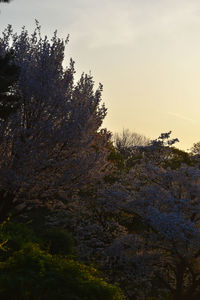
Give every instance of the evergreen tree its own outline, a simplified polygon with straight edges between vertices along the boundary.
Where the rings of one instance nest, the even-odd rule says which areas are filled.
[[[19,73],[19,68],[13,63],[12,58],[12,54],[10,53],[6,53],[5,57],[0,57],[0,118],[4,120],[8,118],[9,114],[15,111],[19,105],[20,97],[16,90],[16,83]]]

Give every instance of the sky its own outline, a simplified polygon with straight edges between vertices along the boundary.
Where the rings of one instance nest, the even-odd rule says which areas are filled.
[[[158,137],[162,133],[172,131],[172,137],[180,140],[176,147],[186,150],[190,149],[194,143],[200,141],[200,6],[200,0],[78,0],[14,0],[8,4],[1,4],[0,23],[1,31],[9,24],[13,25],[13,30],[19,32],[24,24],[31,34],[35,25],[35,18],[39,21],[42,27],[42,33],[50,38],[55,30],[58,29],[58,36],[65,38],[69,33],[70,39],[66,51],[65,64],[69,62],[70,56],[74,59],[78,78],[82,72],[91,73],[96,83],[102,82],[104,89],[102,97],[108,110],[103,126],[113,132],[122,132],[124,127],[153,139]]]

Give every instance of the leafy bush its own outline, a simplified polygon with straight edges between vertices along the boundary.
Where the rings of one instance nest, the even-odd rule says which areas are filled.
[[[47,246],[50,253],[53,254],[67,255],[72,253],[73,249],[73,242],[72,238],[69,233],[65,230],[61,229],[57,229],[53,228],[55,229],[50,229],[44,232],[42,236],[43,241],[44,241],[46,246]]]
[[[38,244],[28,243],[23,246],[21,250],[17,251],[7,260],[0,265],[0,295],[1,299],[26,300],[33,299],[37,300],[70,299],[79,300],[84,299],[99,300],[103,299],[108,300],[119,300],[123,298],[117,287],[108,284],[101,279],[96,277],[97,273],[96,270],[85,266],[73,260],[52,255],[41,250]]]
[[[32,231],[26,226],[22,224],[12,223],[8,222],[1,225],[0,238],[6,242],[1,248],[1,253],[0,274],[0,299],[9,300],[52,300],[57,299],[62,300],[66,299],[75,300],[99,300],[103,299],[108,300],[120,300],[124,298],[118,287],[109,284],[99,278],[97,270],[79,263],[66,256],[53,255],[44,250],[42,250],[39,243],[43,243],[35,237]],[[49,230],[46,236],[46,241],[52,241],[50,249],[52,253],[64,254],[64,250],[71,252],[70,244],[64,247],[65,242],[69,242],[69,236],[65,231]],[[63,237],[63,243],[61,241]]]
[[[25,244],[29,242],[39,242],[39,239],[36,237],[31,229],[23,224],[22,223],[10,222],[4,221],[0,226],[0,243],[3,244],[0,251],[0,255],[1,259],[5,259],[5,258],[10,256],[11,255],[16,251],[20,250],[23,246]]]

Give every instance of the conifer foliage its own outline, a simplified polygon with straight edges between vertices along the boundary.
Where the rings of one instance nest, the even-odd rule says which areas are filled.
[[[11,53],[7,53],[4,57],[0,57],[0,118],[3,119],[7,119],[10,113],[17,109],[19,107],[20,99],[20,95],[17,93],[16,88],[16,83],[18,76],[19,72],[19,68],[12,62],[12,55]]]

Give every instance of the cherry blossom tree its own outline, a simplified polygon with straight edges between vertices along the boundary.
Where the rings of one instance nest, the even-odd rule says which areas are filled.
[[[13,61],[20,71],[16,86],[17,91],[21,96],[22,102],[16,113],[11,114],[7,120],[0,120],[1,155],[0,162],[0,187],[2,192],[1,205],[9,212],[13,206],[17,205],[22,200],[44,199],[55,198],[57,194],[73,192],[92,185],[102,178],[108,163],[107,158],[109,150],[108,144],[110,137],[110,133],[100,128],[106,115],[106,107],[101,103],[102,84],[95,92],[93,78],[89,75],[83,73],[78,83],[74,82],[74,63],[72,58],[68,67],[64,68],[63,63],[68,36],[65,41],[57,37],[56,31],[50,41],[46,36],[42,39],[40,26],[36,20],[36,30],[30,35],[24,27],[20,34],[14,33],[10,24],[4,31],[0,43],[0,57],[5,57],[6,53],[13,51]],[[6,195],[8,191],[13,195],[8,202]],[[6,212],[2,209],[0,213],[1,218],[5,218]]]
[[[154,162],[152,158],[156,159],[155,152],[156,142],[147,148],[148,160],[144,152],[144,159],[130,170],[128,174],[117,183],[104,191],[101,203],[108,212],[118,216],[118,222],[126,228],[127,234],[122,235],[114,240],[105,250],[109,257],[107,267],[110,268],[112,280],[118,280],[125,289],[130,298],[137,294],[136,299],[146,299],[147,295],[160,297],[160,299],[165,299],[168,294],[173,300],[199,299],[200,295],[200,182],[200,172],[198,167],[183,165],[176,169],[163,167],[159,156]],[[150,147],[152,147],[153,154],[150,156]],[[165,150],[169,153],[169,147]]]
[[[198,167],[183,164],[178,168],[166,167],[166,156],[169,157],[170,147],[173,141],[161,142],[169,139],[169,134],[163,134],[161,138],[149,145],[147,149],[143,149],[143,158],[117,182],[101,190],[97,196],[85,202],[77,198],[67,210],[66,215],[67,225],[74,234],[80,259],[86,262],[92,261],[98,265],[111,281],[118,282],[126,293],[127,299],[148,299],[152,297],[159,299],[187,300],[186,299],[198,300],[200,296],[200,187],[200,172]],[[162,157],[156,153],[163,153]]]

